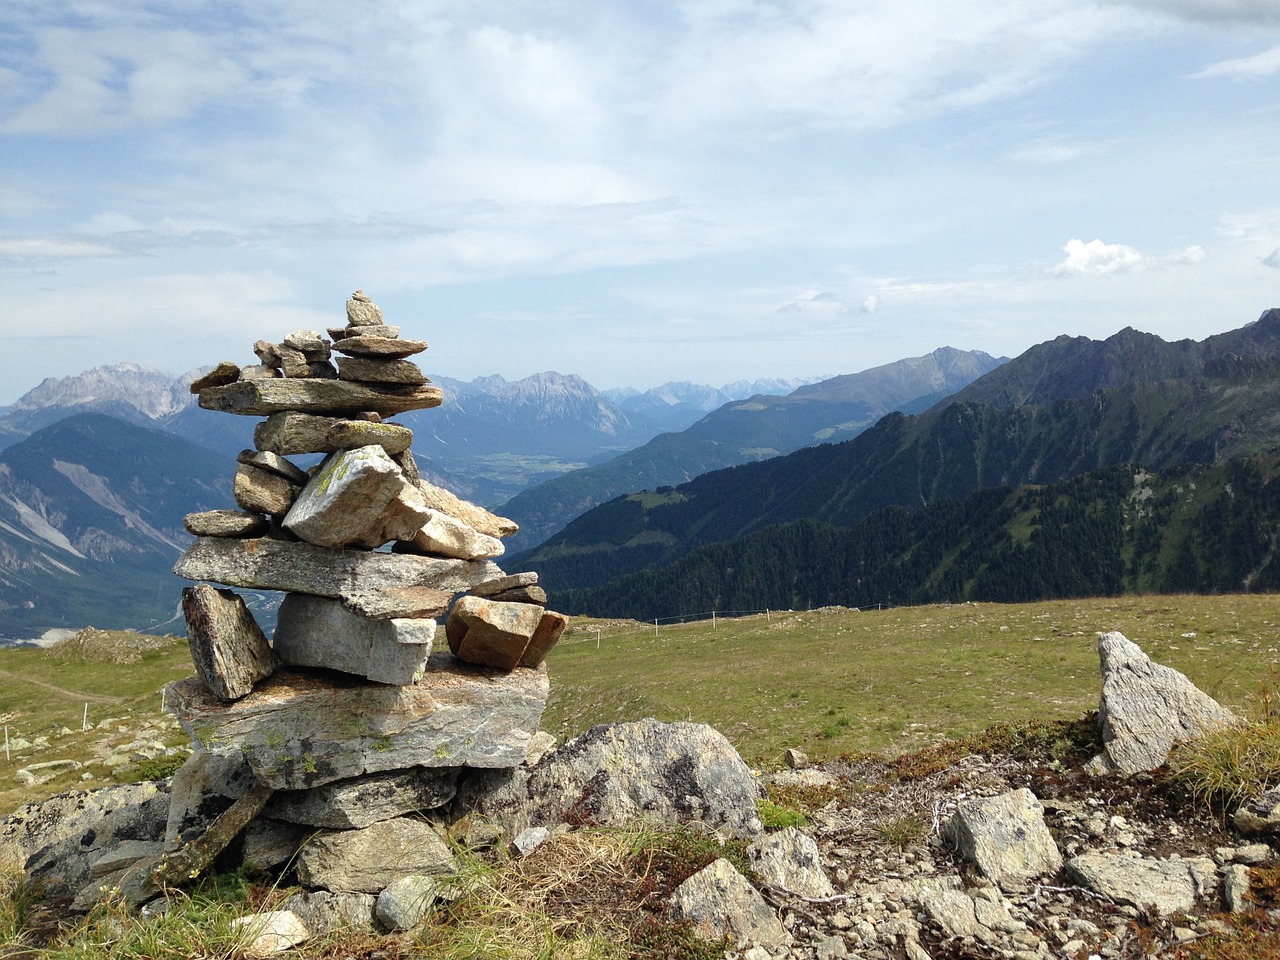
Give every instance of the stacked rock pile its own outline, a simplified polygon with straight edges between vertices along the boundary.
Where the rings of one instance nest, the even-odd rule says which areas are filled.
[[[189,514],[185,524],[197,538],[175,565],[175,574],[200,583],[182,592],[196,677],[170,685],[165,699],[196,743],[195,754],[174,777],[163,859],[135,864],[124,887],[139,901],[242,834],[246,857],[259,863],[294,856],[304,832],[363,830],[448,803],[463,768],[510,768],[526,760],[549,690],[543,660],[566,626],[565,617],[547,609],[535,573],[508,576],[493,561],[517,525],[424,480],[413,459],[411,429],[383,418],[441,404],[441,393],[409,358],[427,348],[424,341],[404,339],[359,290],[347,303],[347,326],[329,330],[333,343],[316,331],[297,331],[274,343],[255,343],[259,364],[241,367],[226,360],[191,386],[203,408],[263,418],[254,432],[256,449],[239,454],[233,492],[239,508]],[[239,595],[204,583],[285,593],[270,643]],[[444,614],[449,651],[433,651],[438,619]],[[324,459],[307,471],[287,458],[316,454]]]

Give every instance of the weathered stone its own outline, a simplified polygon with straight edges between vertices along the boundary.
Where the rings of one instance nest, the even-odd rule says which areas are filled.
[[[313,330],[299,330],[286,335],[282,340],[282,345],[301,352],[305,355],[307,360],[311,361],[327,359],[330,355],[330,345],[321,332]]]
[[[284,866],[293,860],[304,841],[311,831],[302,825],[271,819],[264,815],[257,818],[248,825],[244,832],[240,860],[249,869],[268,870]]]
[[[263,450],[243,450],[237,457],[238,463],[247,464],[278,475],[295,485],[301,487],[309,481],[309,475],[299,467],[275,452]]]
[[[750,883],[725,858],[720,858],[690,877],[677,888],[670,900],[671,913],[676,920],[689,920],[700,939],[715,941],[728,936],[738,947],[756,945],[768,948],[789,947],[793,940],[774,912]]]
[[[926,885],[919,891],[918,898],[921,906],[932,920],[940,927],[945,937],[969,937],[979,940],[985,940],[989,934],[977,920],[975,912],[975,901],[962,890],[942,886]]]
[[[401,470],[407,480],[417,486],[421,479],[420,472],[415,459],[411,451],[407,449],[391,456]]]
[[[333,344],[333,350],[347,355],[365,358],[403,359],[426,350],[428,345],[425,341],[399,338],[379,337],[361,335],[337,341]]]
[[[174,566],[174,573],[189,580],[207,580],[231,586],[299,592],[339,598],[366,592],[371,582],[383,589],[420,586],[455,592],[468,589],[475,584],[502,574],[500,568],[488,561],[464,561],[400,554],[331,550],[309,544],[266,539],[239,540],[204,537],[196,539]]]
[[[819,848],[813,839],[793,826],[754,840],[747,850],[747,856],[756,874],[766,883],[809,898],[822,898],[834,895],[835,890],[822,868]]]
[[[343,380],[365,382],[412,384],[422,384],[430,382],[417,364],[407,360],[381,360],[362,357],[340,357],[337,361],[338,377]]]
[[[261,913],[233,919],[229,926],[230,932],[241,938],[238,954],[248,958],[262,958],[286,951],[310,939],[311,933],[301,919],[292,911],[282,910]]]
[[[480,533],[459,520],[437,510],[429,510],[428,518],[412,538],[399,538],[406,541],[406,550],[433,555],[471,560],[493,558],[501,555],[506,549],[499,539]]]
[[[204,750],[196,750],[174,774],[171,781],[167,820],[164,832],[164,852],[172,852],[203,835],[220,815],[249,790],[255,779],[247,763],[240,756],[212,754]]]
[[[478,532],[492,537],[501,538],[513,535],[520,528],[514,521],[494,515],[481,507],[459,498],[449,491],[420,479],[417,485],[429,507],[457,519]]]
[[[145,782],[61,794],[47,800],[23,805],[0,821],[0,862],[24,863],[27,875],[33,880],[65,885],[76,891],[91,881],[93,862],[128,840],[162,844],[169,806],[169,791],[167,782]]]
[[[460,816],[472,811],[514,834],[528,826],[552,826],[564,822],[624,826],[639,819],[705,824],[709,828],[737,837],[756,836],[761,830],[755,804],[759,789],[753,774],[725,737],[707,725],[687,723],[663,723],[647,718],[638,722],[598,725],[543,758],[535,767],[492,773],[465,771],[458,784],[459,796],[454,806]],[[522,669],[506,676],[516,678],[528,673]]]
[[[435,620],[369,619],[349,612],[338,599],[289,592],[281,605],[273,641],[275,654],[281,662],[292,665],[327,668],[389,684],[410,684],[420,676],[431,648],[436,626]]]
[[[784,754],[784,760],[788,768],[795,770],[804,770],[808,768],[810,763],[808,754],[796,748],[788,748]]]
[[[947,837],[957,847],[964,858],[976,864],[984,875],[1007,891],[1022,889],[1029,880],[1039,876],[1056,873],[1062,863],[1061,855],[1044,821],[1043,806],[1030,790],[1022,788],[994,797],[961,802],[947,827]]]
[[[1263,833],[1280,831],[1280,787],[1274,787],[1258,795],[1248,799],[1234,812],[1233,821],[1237,829],[1245,833]]]
[[[1251,909],[1250,895],[1251,883],[1249,867],[1243,864],[1234,863],[1226,866],[1223,872],[1223,906],[1229,913],[1242,913]]]
[[[291,411],[274,414],[254,429],[255,444],[260,450],[282,455],[332,452],[376,444],[391,454],[401,453],[411,445],[413,437],[412,431],[400,425],[360,419],[347,419],[319,416]]]
[[[387,930],[395,932],[408,930],[418,925],[439,896],[440,884],[438,878],[422,875],[410,875],[394,881],[379,893],[375,905],[375,915],[380,924]]]
[[[293,503],[298,490],[287,480],[275,473],[245,464],[239,464],[234,478],[233,491],[237,504],[243,509],[250,512],[272,514],[286,514]]]
[[[458,767],[415,767],[333,782],[305,790],[277,792],[264,812],[266,816],[297,824],[338,829],[357,829],[407,814],[435,809],[449,802],[455,796]]]
[[[380,822],[359,830],[319,833],[302,848],[297,861],[298,875],[303,884],[336,892],[377,893],[398,879],[412,875],[445,876],[456,873],[457,865],[448,846],[432,826],[417,819],[397,818]]]
[[[537,584],[538,574],[531,571],[502,576],[475,586],[470,592],[474,595],[491,599],[504,592]]]
[[[217,700],[194,678],[168,685],[167,701],[188,733],[211,752],[226,755],[242,752],[256,776],[280,790],[304,789],[365,774],[416,767],[501,767],[521,764],[546,704],[548,685],[545,669],[516,671],[508,674],[466,665],[444,652],[430,656],[424,677],[412,686],[395,686],[285,668],[256,686],[252,693],[231,705]]]
[[[1068,875],[1088,889],[1119,902],[1154,911],[1161,916],[1190,912],[1194,908],[1197,895],[1203,892],[1204,877],[1197,871],[1195,861],[1145,858],[1130,854],[1107,854],[1094,852],[1075,857],[1066,863]]]
[[[279,353],[279,345],[263,340],[259,340],[254,343],[252,350],[264,366],[278,369],[281,365]]]
[[[542,619],[542,608],[521,604],[505,604],[469,595],[458,598],[446,623],[446,634],[451,651],[462,660],[512,671],[519,663]]]
[[[373,928],[376,898],[372,894],[360,893],[334,893],[322,890],[300,892],[285,899],[280,905],[280,909],[291,910],[299,916],[313,935],[320,936],[339,931],[364,930]]]
[[[383,385],[313,378],[306,379],[281,378],[247,380],[202,390],[197,398],[202,408],[249,416],[265,416],[289,410],[325,415],[336,415],[373,410],[383,416],[439,406],[443,399],[440,387],[428,384],[416,386]]]
[[[523,765],[534,766],[545,756],[557,748],[558,742],[556,738],[548,732],[539,730],[532,738]]]
[[[285,377],[296,377],[305,378],[311,376],[307,356],[301,351],[281,344],[276,346],[276,352],[280,362],[280,368]]]
[[[188,532],[196,536],[239,538],[257,537],[266,533],[271,525],[261,514],[238,510],[227,509],[206,511],[188,514],[184,518],[184,525]]]
[[[417,489],[405,481],[399,469],[381,447],[371,445],[337,453],[330,456],[303,489],[283,522],[284,527],[305,541],[335,550],[351,546],[374,548],[389,541],[410,539],[431,514]]]
[[[190,393],[195,394],[208,387],[219,386],[235,382],[240,378],[241,372],[240,366],[230,361],[225,360],[218,363],[212,370],[193,381],[190,386]]]
[[[310,361],[307,366],[308,368],[308,376],[312,378],[338,380],[337,370],[330,361],[324,360],[318,361]]]
[[[568,620],[565,616],[557,612],[543,610],[537,627],[534,633],[520,658],[519,666],[530,668],[539,667],[545,660],[547,655],[559,640],[567,626]]]
[[[226,701],[232,701],[247,694],[258,681],[270,675],[276,667],[276,659],[264,634],[241,597],[228,590],[219,590],[207,584],[199,584],[182,590],[182,606],[188,627],[188,641],[195,668],[214,696]]]
[[[447,612],[453,596],[452,592],[422,587],[403,587],[346,594],[341,599],[348,610],[363,617],[375,619],[402,618],[435,618]]]
[[[523,603],[542,606],[547,602],[547,594],[540,586],[535,585],[524,587],[517,587],[494,595],[490,598],[500,602]]]
[[[522,856],[526,856],[547,840],[550,835],[550,830],[546,827],[529,827],[519,833],[512,841],[512,845],[516,853]]]
[[[396,325],[389,325],[385,324],[370,324],[358,327],[354,326],[334,327],[327,328],[327,332],[330,338],[335,341],[362,335],[394,338],[399,337],[401,328]]]
[[[1094,769],[1112,769],[1124,774],[1152,770],[1164,764],[1173,745],[1235,722],[1235,715],[1198,689],[1182,674],[1166,666],[1154,663],[1140,648],[1118,632],[1100,635],[1098,645],[1103,685],[1099,713],[1104,751],[1096,761]]]
[[[348,325],[358,327],[374,325],[380,325],[384,323],[382,310],[358,289],[346,303],[346,309]]]
[[[250,380],[280,378],[282,375],[280,370],[264,364],[248,365],[241,368],[240,375],[240,380]]]

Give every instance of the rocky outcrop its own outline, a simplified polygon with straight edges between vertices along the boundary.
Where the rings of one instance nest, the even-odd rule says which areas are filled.
[[[1094,771],[1113,771],[1128,774],[1156,769],[1165,762],[1173,745],[1236,721],[1235,715],[1198,689],[1182,674],[1166,666],[1154,663],[1139,647],[1117,631],[1100,635],[1098,644],[1103,686],[1099,711],[1104,750],[1094,761]]]

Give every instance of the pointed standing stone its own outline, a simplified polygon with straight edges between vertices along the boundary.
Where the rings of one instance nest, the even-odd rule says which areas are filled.
[[[262,631],[240,597],[229,590],[218,590],[205,583],[183,589],[182,606],[188,625],[188,640],[194,665],[199,675],[211,692],[219,699],[230,702],[247,695],[257,682],[272,674],[276,666],[276,659]]]

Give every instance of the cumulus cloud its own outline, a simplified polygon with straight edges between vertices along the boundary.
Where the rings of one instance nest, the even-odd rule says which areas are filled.
[[[870,314],[874,313],[878,307],[879,303],[879,297],[873,294],[866,297],[861,304],[861,309],[863,313]]]
[[[1223,61],[1206,67],[1191,75],[1193,79],[1204,79],[1216,77],[1265,77],[1280,74],[1280,45],[1250,56]]]
[[[1097,239],[1086,243],[1078,239],[1071,239],[1061,249],[1067,254],[1066,259],[1056,266],[1052,272],[1059,274],[1107,274],[1136,269],[1144,264],[1145,257],[1134,248],[1123,244],[1109,244]]]

